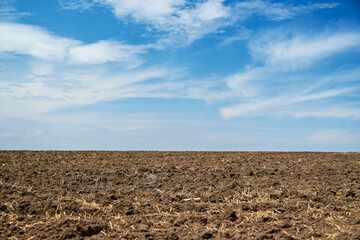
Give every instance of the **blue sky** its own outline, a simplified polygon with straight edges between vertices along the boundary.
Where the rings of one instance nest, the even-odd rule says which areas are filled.
[[[36,1],[0,0],[0,149],[123,150],[219,150],[360,151],[360,4],[356,1],[307,1],[163,0],[80,0]]]

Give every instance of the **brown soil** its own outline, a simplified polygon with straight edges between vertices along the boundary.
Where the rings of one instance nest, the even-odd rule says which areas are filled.
[[[360,153],[343,153],[213,152],[73,152],[47,151],[43,152],[23,151],[0,151],[0,239],[7,239],[207,239],[360,239]]]

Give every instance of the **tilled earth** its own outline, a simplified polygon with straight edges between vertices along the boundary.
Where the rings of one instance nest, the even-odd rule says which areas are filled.
[[[87,151],[83,152],[53,151],[0,151],[0,239],[182,239],[360,239],[360,153],[321,153],[239,152],[113,152]]]

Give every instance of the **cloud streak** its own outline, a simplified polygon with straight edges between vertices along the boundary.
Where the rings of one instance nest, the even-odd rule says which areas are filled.
[[[69,48],[69,52],[68,54],[70,63],[81,64],[103,64],[109,62],[120,62],[133,63],[135,67],[139,65],[143,62],[138,55],[142,54],[146,52],[145,46],[138,46],[128,45],[120,42],[112,41],[99,41],[95,43],[76,46]]]
[[[360,89],[346,88],[341,89],[336,89],[308,94],[301,95],[297,95],[297,93],[290,94],[286,96],[282,96],[262,99],[253,100],[248,103],[244,104],[240,104],[235,106],[221,108],[220,113],[224,118],[228,118],[236,116],[259,115],[273,113],[275,113],[277,109],[285,106],[289,106],[300,103],[312,101],[316,101],[334,97],[343,96],[351,92],[357,91]],[[311,116],[309,112],[307,116]],[[298,116],[301,117],[300,113]]]
[[[287,34],[281,33],[276,34],[273,32],[265,35],[256,40],[251,42],[249,46],[253,58],[258,61],[263,61],[267,64],[275,65],[283,63],[289,65],[297,65],[304,64],[336,54],[360,46],[360,32],[343,32],[329,33],[316,36],[308,36],[298,35],[294,36],[289,39],[278,39],[278,36],[283,36]]]
[[[264,115],[286,115],[296,117],[330,117],[359,119],[359,112],[356,106],[356,97],[351,97],[359,94],[359,86],[354,85],[347,87],[349,81],[359,80],[358,69],[350,69],[339,73],[335,71],[324,76],[306,75],[305,71],[310,69],[316,71],[316,67],[322,66],[319,61],[327,58],[330,63],[332,57],[352,51],[358,51],[360,46],[360,32],[347,32],[337,31],[316,36],[310,36],[295,34],[288,35],[279,33],[278,29],[250,40],[249,47],[250,53],[254,60],[253,65],[248,66],[246,70],[230,76],[226,80],[228,86],[238,97],[241,103],[237,105],[220,108],[220,114],[227,119],[232,117]],[[334,105],[328,100],[325,105],[324,99],[336,99],[341,96],[348,97],[352,103],[341,111],[340,107]],[[305,106],[302,102],[312,102],[311,107]]]
[[[297,5],[281,3],[272,3],[268,1],[254,0],[256,1],[243,1],[235,4],[235,8],[237,11],[247,15],[254,15],[263,16],[271,20],[282,20],[291,19],[305,14],[314,11],[324,9],[330,9],[338,7],[341,4],[337,3],[308,3],[308,5]]]
[[[85,10],[92,8],[94,5],[95,4],[90,1],[86,0],[58,0],[61,8],[69,10],[76,10],[80,9]]]
[[[0,21],[7,22],[11,22],[32,14],[25,12],[21,12],[17,11],[15,7],[13,5],[14,1],[8,0],[1,0],[0,3]]]
[[[16,23],[0,23],[0,52],[6,52],[18,54],[29,55],[35,58],[48,61],[63,62],[68,62],[72,64],[103,64],[109,62],[114,62],[127,63],[136,66],[140,65],[142,62],[140,55],[146,52],[146,47],[139,45],[129,45],[122,42],[107,40],[103,40],[90,44],[85,44],[77,40],[57,36],[39,27],[31,25]]]

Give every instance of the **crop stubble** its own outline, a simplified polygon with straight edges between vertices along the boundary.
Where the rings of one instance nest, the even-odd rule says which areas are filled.
[[[168,239],[313,239],[360,239],[360,153],[250,152],[160,152],[46,151],[0,151],[0,239],[7,239]]]

